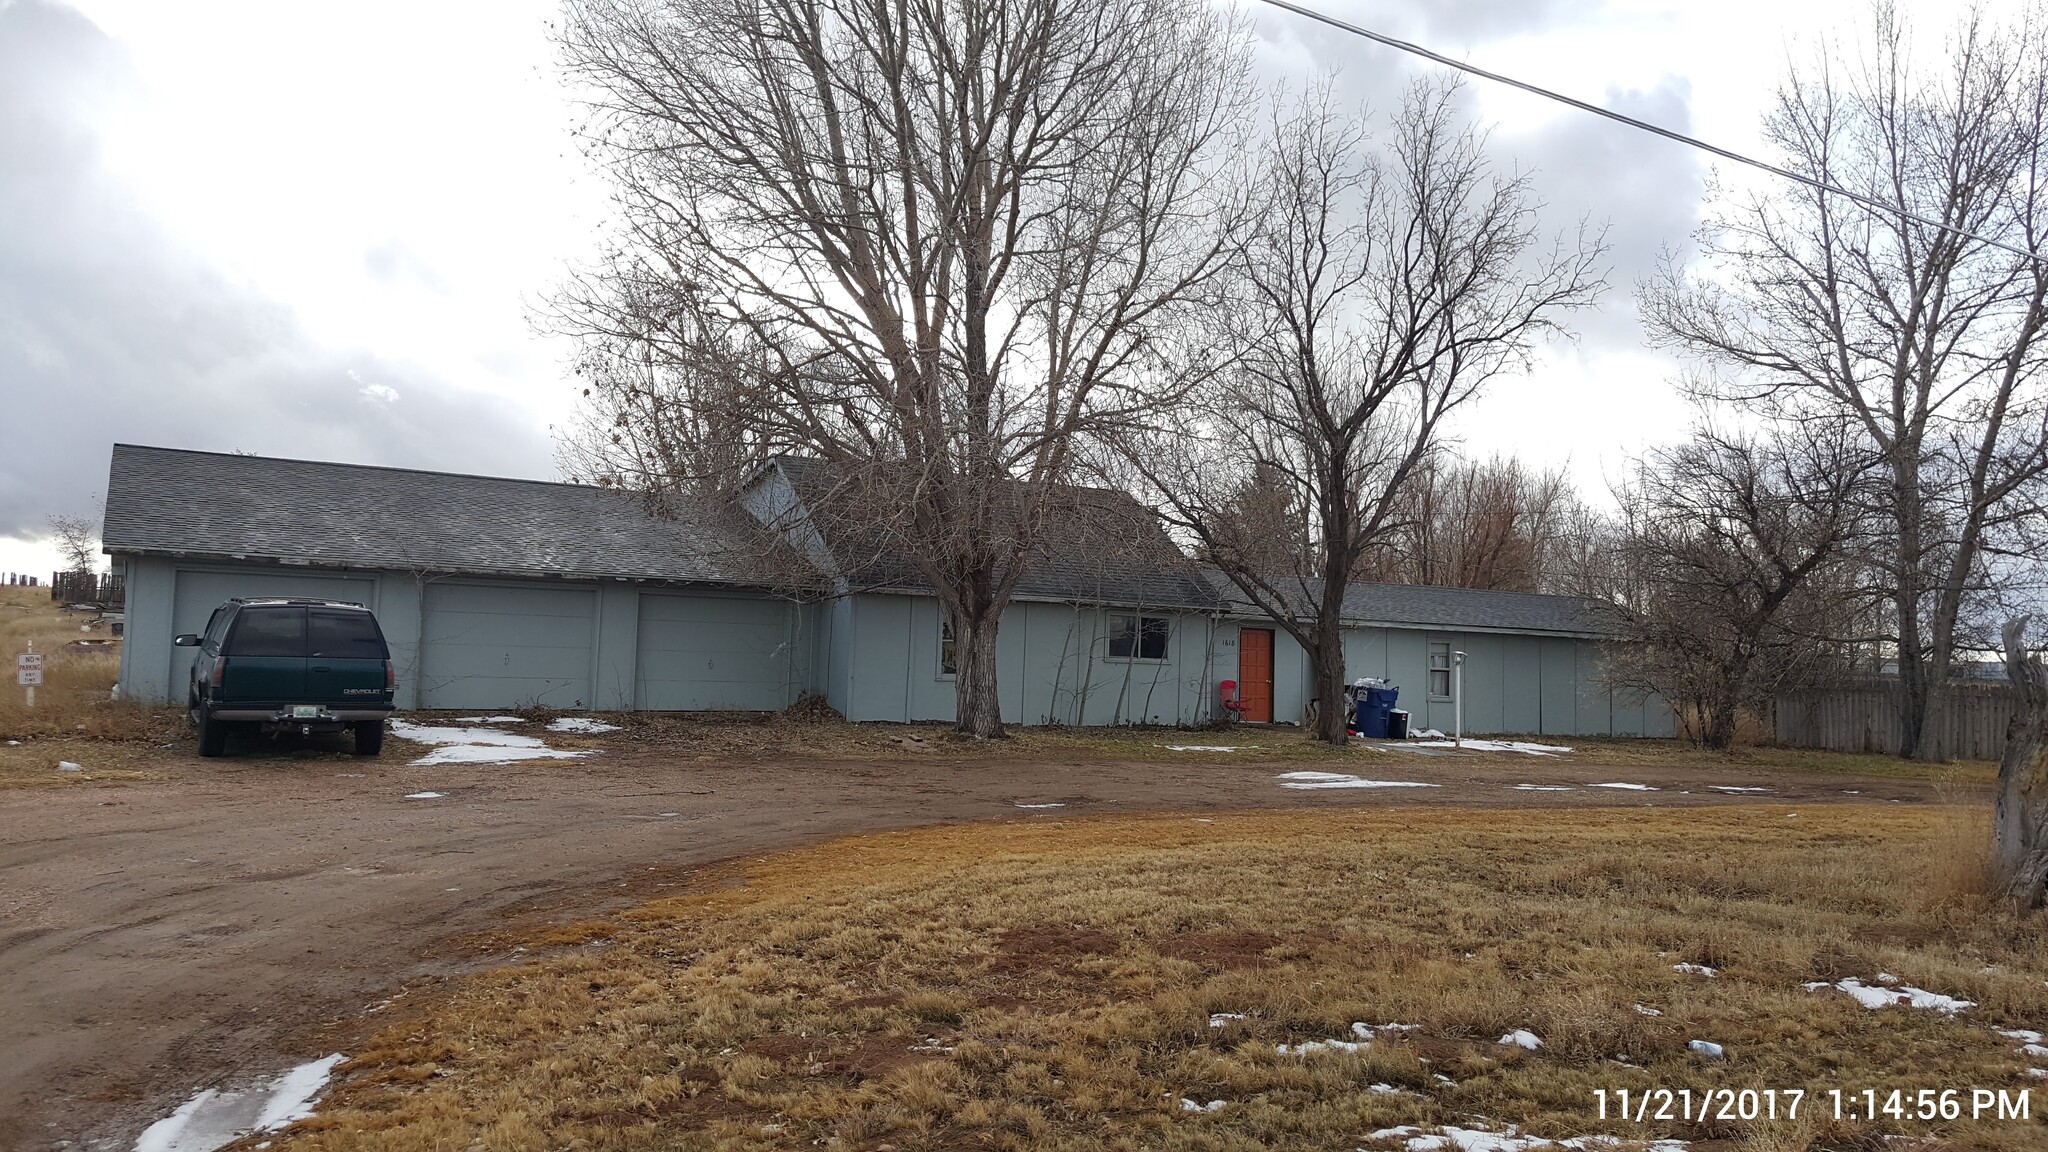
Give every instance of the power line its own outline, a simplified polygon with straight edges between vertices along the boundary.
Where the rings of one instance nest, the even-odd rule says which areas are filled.
[[[1871,208],[1990,245],[2040,263],[2044,258],[2040,254],[1913,213],[1896,205],[1708,143],[1697,138],[1431,51],[1425,48],[1309,9],[1286,0],[1260,0],[1260,2],[1463,72],[1504,84],[1713,154],[1857,202]]]

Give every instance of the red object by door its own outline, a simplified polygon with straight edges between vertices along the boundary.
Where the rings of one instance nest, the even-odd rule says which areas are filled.
[[[1273,716],[1273,650],[1274,634],[1271,629],[1240,629],[1239,689],[1243,706],[1242,717],[1247,722],[1271,723]]]

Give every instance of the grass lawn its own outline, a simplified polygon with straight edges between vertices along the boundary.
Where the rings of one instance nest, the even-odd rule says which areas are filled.
[[[611,919],[493,945],[507,962],[402,1008],[359,1052],[321,1113],[270,1145],[292,1150],[955,1149],[1398,1148],[1445,1125],[1561,1137],[1680,1138],[1700,1148],[1882,1148],[1885,1136],[1937,1137],[1942,1147],[2044,1147],[2042,1060],[1993,1029],[2048,1029],[2048,917],[2020,918],[1969,894],[1981,861],[1982,816],[1960,809],[1758,804],[1719,809],[1518,812],[1390,809],[1002,822],[863,837],[700,872],[691,890]],[[1797,1120],[1634,1123],[1598,1117],[1596,1089],[1806,1089]],[[1826,1092],[1866,1090],[2031,1089],[2032,1121],[1836,1120]],[[1873,1010],[1822,982],[1878,978],[1977,1002],[1955,1015],[1903,1006]],[[1357,1048],[1282,1052],[1279,1046],[1358,1038],[1357,1024],[1377,1035]],[[1519,1029],[1542,1040],[1534,1051],[1496,1042]],[[1724,1045],[1720,1061],[1689,1051],[1693,1039]]]

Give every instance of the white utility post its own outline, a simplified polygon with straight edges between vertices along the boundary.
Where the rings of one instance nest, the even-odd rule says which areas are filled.
[[[1462,747],[1462,668],[1467,653],[1455,650],[1452,654],[1453,666],[1454,735],[1454,747]]]
[[[26,707],[33,708],[35,703],[35,688],[42,683],[42,655],[34,652],[32,641],[28,645],[28,651],[18,656],[16,661],[18,686],[25,688]]]

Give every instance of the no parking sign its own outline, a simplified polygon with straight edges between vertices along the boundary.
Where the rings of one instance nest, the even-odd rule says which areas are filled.
[[[16,665],[18,686],[33,687],[41,685],[43,673],[43,654],[30,652],[17,655]]]

